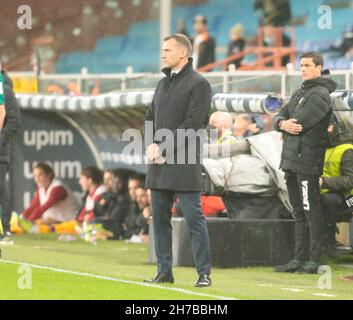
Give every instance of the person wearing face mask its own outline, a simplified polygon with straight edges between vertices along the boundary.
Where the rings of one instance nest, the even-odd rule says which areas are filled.
[[[324,172],[320,179],[321,195],[321,201],[323,213],[325,220],[324,249],[324,253],[329,256],[334,257],[336,250],[336,241],[335,237],[336,231],[336,222],[340,220],[349,220],[352,218],[353,206],[353,120],[346,115],[337,113],[337,117],[334,113],[328,130],[330,135],[328,148],[326,149],[324,167]]]

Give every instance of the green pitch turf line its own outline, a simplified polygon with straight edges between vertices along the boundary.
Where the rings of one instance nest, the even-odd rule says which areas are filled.
[[[234,298],[222,296],[215,295],[178,288],[172,287],[167,287],[160,285],[134,281],[115,278],[106,276],[80,272],[58,268],[21,262],[0,259],[0,263],[18,265],[25,265],[35,269],[40,269],[60,273],[68,274],[72,275],[92,278],[96,279],[116,282],[126,284],[154,288],[193,296],[197,296],[201,298],[208,298],[222,300],[239,300]]]

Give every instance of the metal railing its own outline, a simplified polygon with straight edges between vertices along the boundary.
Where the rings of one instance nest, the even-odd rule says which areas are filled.
[[[48,91],[49,86],[56,85],[67,89],[65,94],[77,94],[90,95],[99,93],[135,91],[136,90],[153,90],[156,86],[158,82],[164,75],[161,73],[135,73],[131,72],[122,74],[89,74],[83,71],[81,74],[42,74],[37,77],[34,73],[10,73],[10,76],[14,76],[18,79],[31,77],[38,82],[38,91],[41,93],[56,93]],[[239,93],[272,92],[277,93],[284,97],[288,96],[296,90],[302,82],[299,71],[289,70],[278,71],[268,70],[262,71],[235,71],[211,72],[203,74],[211,84],[214,93]],[[332,70],[331,74],[334,80],[338,82],[338,89],[343,90],[353,89],[353,63],[351,70]],[[75,85],[75,92],[70,92],[70,83]],[[98,90],[92,90],[98,86]]]

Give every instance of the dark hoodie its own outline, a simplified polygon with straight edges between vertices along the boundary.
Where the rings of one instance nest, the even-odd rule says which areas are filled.
[[[342,194],[353,189],[353,150],[349,149],[344,152],[344,153],[341,159],[341,175],[337,177],[325,177],[323,181],[323,188],[331,190],[330,192]],[[330,138],[329,148],[335,147],[339,145],[346,144],[353,144],[353,120],[344,115],[339,115],[338,118],[339,120],[333,125],[335,126],[333,134]]]
[[[6,115],[3,127],[0,134],[0,162],[10,163],[11,143],[18,132],[20,127],[21,114],[19,106],[13,90],[13,85],[12,81],[7,74],[2,71],[5,83],[5,105]]]
[[[329,76],[322,76],[318,78],[306,81],[302,84],[301,88],[292,95],[290,100],[273,119],[273,123],[276,130],[283,132],[284,136],[283,148],[281,162],[280,166],[283,171],[309,175],[320,176],[322,175],[325,150],[328,143],[328,134],[327,130],[332,111],[330,94],[336,89],[337,85]],[[303,131],[298,135],[292,135],[286,132],[280,130],[279,125],[280,120],[287,120],[292,118],[297,119],[299,124],[303,126]]]

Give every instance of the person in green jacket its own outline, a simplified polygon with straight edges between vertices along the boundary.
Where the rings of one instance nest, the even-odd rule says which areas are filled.
[[[346,202],[349,198],[353,197],[353,119],[343,114],[334,113],[329,128],[330,137],[328,149],[326,149],[323,174],[320,179],[322,212],[325,219],[324,253],[331,257],[335,257],[336,247],[336,241],[335,237],[336,231],[336,222],[344,220],[352,219],[353,205]]]

